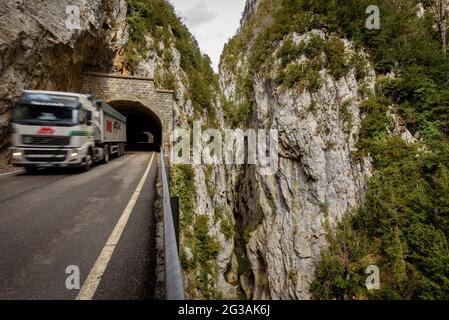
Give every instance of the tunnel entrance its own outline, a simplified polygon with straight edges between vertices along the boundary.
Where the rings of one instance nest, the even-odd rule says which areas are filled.
[[[123,100],[108,101],[111,106],[127,118],[127,145],[126,149],[129,151],[154,151],[159,152],[162,144],[162,125],[161,121],[157,115],[147,107],[138,102]]]

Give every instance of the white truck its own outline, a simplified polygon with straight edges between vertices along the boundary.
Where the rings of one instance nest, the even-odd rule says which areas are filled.
[[[79,167],[87,171],[97,162],[107,163],[112,155],[119,157],[124,155],[126,140],[126,118],[106,103],[89,95],[63,92],[25,90],[14,108],[11,121],[12,125],[12,163],[17,166],[25,168],[29,173],[39,168],[52,167]]]

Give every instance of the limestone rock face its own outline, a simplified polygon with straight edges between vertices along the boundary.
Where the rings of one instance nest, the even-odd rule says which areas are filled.
[[[355,70],[351,70],[344,76],[336,80],[326,68],[319,71],[322,82],[318,90],[312,93],[307,89],[295,87],[285,88],[276,84],[276,71],[279,64],[275,55],[282,42],[273,54],[273,65],[269,74],[261,75],[257,73],[250,79],[253,94],[251,105],[250,127],[257,129],[277,129],[279,134],[279,169],[273,176],[263,175],[259,166],[249,166],[245,169],[237,167],[230,171],[228,182],[229,195],[235,214],[240,220],[238,228],[249,232],[249,238],[245,243],[246,255],[250,265],[250,273],[241,277],[241,286],[251,299],[311,299],[309,288],[314,278],[315,267],[322,248],[326,246],[326,225],[333,226],[345,215],[361,206],[366,189],[366,178],[371,175],[371,164],[369,159],[356,159],[354,155],[358,134],[363,116],[359,110],[364,98],[362,87],[374,90],[375,76],[371,66],[363,82],[356,79]],[[220,73],[222,90],[229,101],[238,101],[238,79],[248,71],[249,57],[252,51],[250,45],[243,49],[235,66],[229,67],[222,63]],[[319,30],[313,30],[303,34],[287,34],[284,40],[290,39],[295,43],[307,42],[313,35],[325,39],[331,35]],[[253,5],[258,1],[247,1],[247,8],[241,23],[246,23],[257,11]],[[351,55],[355,49],[349,41],[342,39],[347,54]],[[302,56],[298,61],[306,61],[306,57]]]
[[[255,14],[260,3],[260,0],[247,0],[245,6],[242,17],[241,22],[242,26],[243,25],[248,22],[252,15]]]
[[[0,7],[0,80],[2,84],[0,91],[0,150],[6,143],[7,126],[9,117],[7,110],[20,95],[22,89],[75,90],[80,89],[80,72],[86,68],[92,71],[110,71],[115,53],[115,40],[126,15],[126,5],[125,0],[96,0],[90,1],[82,0],[72,1],[64,0],[58,1],[16,0],[14,1],[4,1]],[[79,10],[79,25],[77,19],[72,20],[73,13],[70,6],[77,6]]]
[[[325,244],[325,222],[333,225],[345,214],[357,208],[362,202],[365,189],[365,178],[370,172],[369,162],[356,162],[351,155],[355,149],[354,137],[360,127],[361,116],[358,109],[361,101],[357,94],[358,86],[352,74],[338,81],[326,76],[324,87],[314,95],[315,111],[310,111],[311,97],[310,93],[286,92],[279,92],[262,81],[255,80],[254,84],[256,95],[256,123],[259,127],[278,128],[280,137],[280,154],[279,171],[275,176],[267,177],[259,175],[257,169],[246,179],[253,180],[256,187],[248,196],[247,203],[251,203],[250,198],[259,198],[259,205],[247,208],[255,215],[260,213],[262,224],[254,233],[247,249],[251,264],[255,270],[266,270],[266,279],[269,284],[270,296],[275,299],[293,298],[298,299],[309,298],[308,287],[314,276],[314,267],[321,249]],[[350,111],[353,121],[352,127],[348,133],[339,115],[340,102],[351,99]],[[266,94],[273,91],[272,97]]]

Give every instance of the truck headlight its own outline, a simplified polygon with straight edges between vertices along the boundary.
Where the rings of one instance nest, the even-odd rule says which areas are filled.
[[[70,157],[70,161],[74,160],[78,158],[79,154],[77,151],[72,151],[69,153]]]
[[[12,157],[16,159],[20,158],[24,155],[23,154],[21,151],[17,150],[16,150],[12,152]]]
[[[73,150],[69,150],[69,161],[72,161],[77,160],[80,155],[80,150],[78,149],[71,149]]]

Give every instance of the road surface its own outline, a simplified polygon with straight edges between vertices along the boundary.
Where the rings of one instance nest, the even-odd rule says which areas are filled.
[[[66,267],[75,266],[79,269],[81,290],[90,289],[91,299],[151,299],[154,291],[155,269],[155,226],[153,210],[155,181],[157,174],[157,153],[130,153],[105,165],[95,166],[90,172],[82,173],[67,171],[44,171],[31,175],[21,174],[10,176],[0,176],[0,299],[79,299],[80,290],[66,287],[66,281],[69,276],[69,287],[76,285],[76,272]],[[110,245],[110,239],[117,239],[115,247]],[[139,185],[143,186],[139,194]]]

